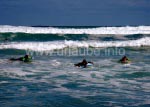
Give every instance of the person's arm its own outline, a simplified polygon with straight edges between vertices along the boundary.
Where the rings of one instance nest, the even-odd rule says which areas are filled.
[[[95,64],[93,62],[89,61],[88,63]]]

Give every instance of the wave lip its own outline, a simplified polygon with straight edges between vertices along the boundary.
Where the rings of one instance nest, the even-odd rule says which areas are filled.
[[[16,49],[29,50],[38,51],[42,51],[57,50],[67,48],[67,47],[72,48],[87,47],[85,48],[91,47],[95,48],[106,47],[135,47],[146,46],[150,46],[150,37],[146,37],[136,40],[119,41],[71,41],[73,40],[67,41],[68,40],[63,41],[59,41],[43,42],[14,42],[6,44],[2,44],[0,45],[0,49]]]
[[[88,28],[63,28],[47,27],[35,27],[19,26],[14,26],[4,25],[0,25],[0,32],[3,33],[11,32],[14,33],[23,33],[40,34],[150,34],[150,26],[141,26],[133,27],[129,26],[123,27],[104,27]]]

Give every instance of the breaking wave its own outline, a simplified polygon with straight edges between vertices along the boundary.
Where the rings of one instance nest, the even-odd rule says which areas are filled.
[[[0,28],[0,32],[2,33],[6,33],[10,32],[15,33],[19,33],[17,32],[23,33],[40,34],[127,34],[125,35],[132,34],[150,34],[150,26],[141,26],[133,27],[129,26],[123,27],[97,27],[93,28],[95,27],[89,28],[67,28],[51,27],[35,27],[19,26],[13,26],[5,25],[1,25]]]
[[[0,48],[1,49],[18,49],[25,50],[42,51],[46,51],[50,50],[63,49],[68,47],[70,48],[87,47],[87,48],[90,47],[98,48],[103,47],[135,47],[146,46],[150,46],[150,37],[145,37],[143,38],[142,38],[135,40],[118,41],[94,41],[96,40],[92,41],[75,41],[71,40],[57,41],[41,42],[15,42],[5,43],[1,43]]]

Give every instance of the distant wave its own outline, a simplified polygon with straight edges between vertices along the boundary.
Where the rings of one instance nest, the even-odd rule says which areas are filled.
[[[59,41],[43,42],[18,42],[4,43],[0,45],[0,49],[20,49],[25,50],[42,51],[46,51],[50,50],[63,49],[68,47],[72,48],[83,47],[92,47],[96,48],[103,47],[131,47],[146,46],[150,46],[150,37],[146,37],[139,39],[135,40],[119,41],[71,41],[73,40],[67,41],[68,40],[63,41]]]
[[[4,25],[0,25],[0,31],[1,33],[5,33],[9,32],[16,33],[18,32],[23,33],[40,34],[150,34],[150,26],[143,26],[133,27],[129,26],[123,27],[103,27],[87,28],[64,28],[48,27],[35,27],[19,26],[14,26]]]

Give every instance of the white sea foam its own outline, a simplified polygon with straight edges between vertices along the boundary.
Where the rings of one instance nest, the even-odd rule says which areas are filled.
[[[26,33],[38,34],[36,33],[51,34],[150,34],[150,26],[141,26],[133,27],[129,26],[121,27],[103,27],[87,28],[64,28],[48,27],[35,27],[19,26],[15,26],[1,25],[0,28],[0,32],[2,33],[11,32],[15,33],[19,32]]]
[[[10,83],[8,81],[0,81],[0,84]]]
[[[102,47],[131,47],[146,46],[150,46],[150,37],[146,37],[136,40],[119,41],[66,41],[68,40],[63,41],[59,41],[43,42],[13,42],[5,44],[1,44],[0,47],[0,49],[21,49],[25,50],[42,51],[56,50],[63,49],[68,47],[72,48],[83,47],[93,47],[97,48]]]

